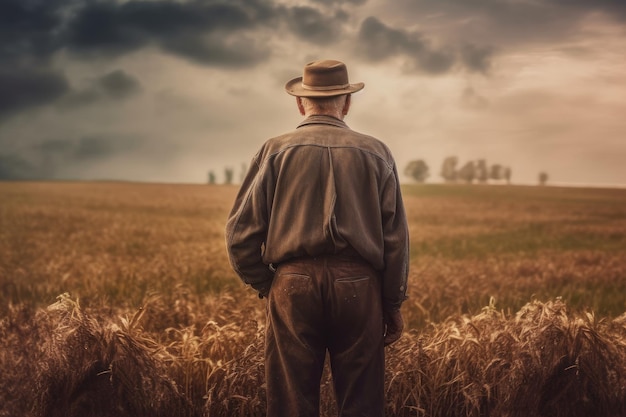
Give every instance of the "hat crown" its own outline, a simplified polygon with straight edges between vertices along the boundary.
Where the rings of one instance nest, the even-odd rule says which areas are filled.
[[[326,90],[346,88],[349,84],[347,69],[343,62],[332,60],[324,60],[320,61],[315,61],[310,63],[305,66],[302,81],[302,85],[304,89],[321,90]]]
[[[318,60],[306,64],[303,72],[303,76],[295,78],[286,83],[285,89],[288,94],[299,97],[307,97],[316,98],[329,97],[353,93],[361,90],[365,86],[362,82],[351,84],[349,81],[347,67],[343,62],[335,60]]]

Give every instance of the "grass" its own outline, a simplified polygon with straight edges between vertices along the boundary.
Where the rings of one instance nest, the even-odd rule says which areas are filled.
[[[241,416],[264,415],[263,353],[264,303],[238,281],[228,264],[222,231],[237,188],[225,186],[71,182],[43,183],[0,183],[0,368],[0,416],[104,416]],[[411,264],[409,298],[402,309],[409,328],[400,341],[387,350],[387,414],[407,416],[626,416],[626,190],[504,186],[413,185],[403,188],[411,233]],[[327,371],[322,389],[322,414],[333,415],[332,381]]]

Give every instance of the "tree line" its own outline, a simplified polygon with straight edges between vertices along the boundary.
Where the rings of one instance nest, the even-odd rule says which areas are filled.
[[[221,183],[227,185],[233,184],[235,176],[235,169],[230,166],[226,166],[224,170],[223,178]],[[214,170],[209,170],[207,174],[207,184],[217,184],[218,182],[217,176]],[[248,169],[247,164],[242,164],[239,173],[239,182],[243,182]]]
[[[470,160],[458,168],[459,162],[457,156],[449,156],[444,159],[441,168],[440,175],[446,183],[464,183],[471,184],[476,182],[484,184],[493,181],[511,183],[512,171],[510,167],[497,163],[489,165],[485,159]],[[418,182],[423,184],[430,176],[430,169],[427,163],[421,159],[408,162],[403,174]],[[234,184],[235,170],[231,167],[225,167],[222,184]],[[547,172],[540,172],[538,176],[538,183],[545,186],[549,178]],[[217,176],[213,170],[209,170],[207,178],[207,182],[210,184],[217,184]],[[240,183],[242,182],[247,172],[247,164],[242,164],[239,176]]]
[[[470,160],[460,167],[458,167],[459,161],[456,156],[450,156],[444,159],[441,167],[440,176],[448,183],[456,183],[460,182],[470,184],[475,182],[480,183],[486,183],[490,181],[504,181],[509,185],[511,181],[512,173],[511,167],[496,163],[488,166],[486,159]],[[430,170],[427,164],[423,159],[415,160],[409,162],[404,170],[404,174],[418,182],[425,182],[430,175]]]
[[[489,165],[485,159],[470,160],[460,167],[458,167],[459,161],[456,156],[449,156],[444,159],[441,168],[440,175],[446,183],[464,183],[471,184],[475,182],[484,184],[493,181],[511,183],[512,171],[510,167],[497,163]],[[428,165],[423,159],[417,159],[409,162],[405,168],[404,174],[416,181],[422,183],[430,176],[430,170]],[[543,171],[538,174],[538,184],[543,186],[547,184],[549,177],[547,173]]]

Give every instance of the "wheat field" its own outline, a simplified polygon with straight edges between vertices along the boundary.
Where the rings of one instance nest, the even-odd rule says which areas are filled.
[[[225,220],[238,188],[231,186],[118,183],[108,182],[0,182],[0,407],[0,416],[261,416],[265,415],[263,356],[264,302],[240,283],[228,265],[223,234]],[[399,342],[386,349],[387,416],[626,416],[626,190],[508,186],[406,185],[404,193],[411,234],[411,260],[409,300],[402,306],[408,329]],[[322,386],[321,415],[332,416],[335,409],[330,375],[326,371]]]

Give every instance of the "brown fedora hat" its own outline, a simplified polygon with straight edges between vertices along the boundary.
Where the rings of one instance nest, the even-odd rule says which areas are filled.
[[[350,84],[348,78],[348,72],[345,64],[339,61],[333,60],[322,60],[308,63],[304,68],[303,76],[292,79],[285,86],[287,93],[294,96],[305,97],[329,97],[353,93],[360,90],[364,87],[364,83],[360,83]]]

